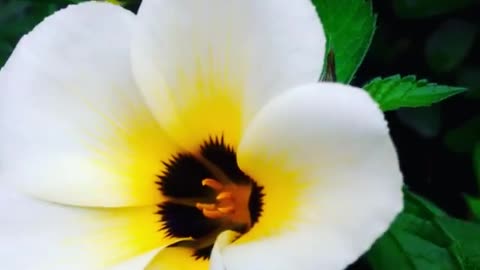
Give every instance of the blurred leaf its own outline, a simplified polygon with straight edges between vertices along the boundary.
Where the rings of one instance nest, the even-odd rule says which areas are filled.
[[[478,253],[480,249],[480,225],[459,220],[450,217],[430,202],[405,190],[405,209],[397,218],[390,228],[372,247],[367,256],[373,270],[397,269],[406,270],[467,270],[480,269],[480,263]]]
[[[337,81],[347,83],[352,80],[353,76],[361,63],[369,47],[375,31],[376,17],[373,13],[370,0],[313,0],[323,24],[326,34],[328,42],[328,46],[327,51],[333,50],[335,54]]]
[[[393,6],[396,13],[399,17],[408,18],[419,18],[448,13],[467,7],[472,4],[476,0],[393,0]]]
[[[104,0],[107,2],[117,5],[124,5],[125,3],[125,1],[117,0]]]
[[[368,257],[373,270],[397,269],[408,270],[459,270],[461,269],[456,263],[454,258],[444,246],[440,246],[430,241],[422,234],[422,230],[430,231],[440,234],[431,222],[423,220],[407,214],[403,214],[392,226],[390,230],[379,240],[374,245],[370,251]]]
[[[476,32],[476,27],[473,25],[464,21],[456,20],[449,20],[441,25],[429,38],[426,44],[425,53],[427,62],[431,69],[436,72],[447,72],[452,70],[458,66],[465,58],[473,45]]]
[[[403,108],[399,109],[396,113],[399,120],[404,124],[417,132],[424,137],[431,138],[437,135],[440,131],[441,123],[440,108],[437,106],[429,106],[431,107],[407,108]]]
[[[476,177],[477,183],[477,188],[480,192],[480,136],[477,138],[478,140],[475,145],[473,151],[473,164],[474,172]],[[480,208],[479,206],[479,210],[480,212]],[[479,217],[480,219],[480,214]]]
[[[13,48],[7,43],[6,42],[2,42],[1,44],[0,42],[0,68],[1,68],[8,58]]]
[[[417,195],[407,189],[404,189],[404,211],[415,216],[420,217],[433,218],[439,216],[447,216],[447,214],[433,203],[424,198]]]
[[[480,98],[480,68],[479,68],[467,67],[469,68],[464,68],[458,72],[457,83],[460,87],[461,86],[465,87],[469,89],[468,94],[467,92],[465,96],[469,98]]]
[[[465,196],[465,199],[469,208],[471,213],[476,220],[480,221],[480,199],[469,196]]]
[[[480,269],[480,225],[475,223],[464,221],[449,217],[439,217],[436,222],[439,226],[452,241],[450,248],[451,253],[453,253],[460,264],[462,265],[462,269],[473,269],[477,270]]]
[[[41,5],[48,4],[56,4],[64,6],[70,4],[76,4],[81,2],[90,1],[88,0],[36,0],[35,2]],[[96,0],[92,0],[94,1]]]
[[[36,25],[60,7],[52,2],[53,0],[48,1],[44,0],[31,1],[23,0],[7,0],[0,2],[0,23],[3,27],[0,27],[0,67],[3,65],[21,36],[29,32]],[[66,0],[61,1],[66,4]]]
[[[477,180],[477,191],[480,191],[480,137],[476,144],[475,144],[473,152],[473,165],[475,173]],[[471,196],[465,195],[465,199],[473,216],[476,220],[480,221],[480,198],[475,198]]]
[[[17,16],[21,15],[24,10],[29,6],[29,3],[25,1],[0,1],[0,23],[4,24],[10,20],[14,19]]]
[[[395,75],[387,78],[376,78],[363,87],[363,88],[369,92],[373,99],[377,101],[381,108],[385,111],[393,110],[404,107],[415,107],[428,106],[432,104],[443,100],[454,95],[464,92],[466,88],[440,85],[434,83],[430,83],[426,80],[418,80],[413,75],[402,77],[399,75]]]
[[[461,153],[472,152],[476,143],[480,137],[480,115],[478,115],[473,118],[469,120],[459,127],[455,129],[449,131],[446,135],[444,140],[445,144],[449,147],[449,149],[455,152]]]

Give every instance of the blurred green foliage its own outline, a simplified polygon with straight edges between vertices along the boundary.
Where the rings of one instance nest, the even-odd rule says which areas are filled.
[[[399,17],[408,18],[419,18],[443,14],[455,11],[459,9],[465,8],[470,6],[475,0],[394,0],[393,3],[394,9],[396,13]]]
[[[468,90],[452,101],[428,107],[400,109],[390,115],[393,122],[398,121],[402,126],[412,130],[423,144],[413,143],[414,148],[407,162],[406,177],[415,176],[420,173],[408,171],[412,163],[419,163],[416,167],[426,179],[422,181],[406,179],[407,183],[419,189],[427,190],[428,194],[441,194],[435,199],[445,206],[453,205],[453,198],[464,198],[464,204],[456,203],[453,209],[471,222],[453,218],[426,201],[416,201],[415,197],[407,192],[405,197],[406,209],[397,219],[388,233],[374,245],[368,256],[368,260],[374,269],[437,269],[445,270],[456,269],[480,269],[480,222],[480,113],[479,107],[480,87],[479,35],[480,19],[478,15],[480,2],[475,0],[400,0],[382,1],[378,0],[376,5],[389,13],[385,15],[379,14],[379,29],[370,52],[368,67],[379,67],[368,73],[369,75],[393,70],[403,75],[416,74],[438,83],[463,87]],[[412,143],[411,139],[396,138],[405,145]],[[412,136],[408,131],[402,131],[399,136]],[[412,205],[416,205],[415,209],[423,209],[423,212],[413,211]],[[383,92],[373,89],[374,95]],[[366,84],[367,90],[373,86]],[[421,102],[415,98],[415,102]]]
[[[478,186],[480,187],[480,140],[480,136],[476,139],[478,139],[474,147],[473,156],[473,164],[477,181]]]
[[[441,24],[431,35],[427,41],[425,51],[426,49],[426,59],[430,69],[436,72],[448,72],[453,70],[461,64],[473,46],[474,39],[477,29],[473,24],[460,20],[450,20]]]
[[[478,222],[480,222],[480,199],[475,198],[470,196],[466,196],[465,198],[469,207],[470,207],[471,211],[472,218]]]
[[[1,0],[0,5],[0,65],[3,65],[21,36],[29,31],[45,17],[49,15],[59,8],[59,6],[53,3],[43,1]]]
[[[397,110],[396,115],[400,122],[404,125],[414,130],[423,137],[428,138],[432,138],[437,137],[441,130],[441,110],[440,105],[436,104],[428,107],[412,108],[404,108]]]
[[[461,69],[458,74],[457,77],[457,82],[458,84],[468,88],[470,90],[469,91],[465,96],[469,98],[473,98],[478,99],[480,98],[480,67],[461,67]]]
[[[369,261],[374,270],[398,269],[405,270],[469,270],[480,269],[480,258],[478,254],[480,243],[476,238],[480,233],[480,225],[452,218],[433,204],[405,190],[405,210],[396,220],[389,231],[374,245],[369,254]]]
[[[453,151],[459,153],[471,153],[474,149],[475,144],[480,140],[480,115],[478,115],[461,124],[460,126],[452,129],[446,134],[445,138],[445,142],[448,147]]]
[[[86,1],[88,0],[0,0],[0,67],[5,62],[21,36],[29,32],[36,25],[49,15],[58,10],[65,7],[70,4],[75,4]],[[109,2],[122,5],[133,10],[140,2],[140,0],[98,0],[100,1]]]

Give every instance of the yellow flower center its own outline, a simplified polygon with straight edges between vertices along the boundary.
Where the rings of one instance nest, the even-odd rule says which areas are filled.
[[[252,189],[252,185],[237,185],[232,183],[224,184],[212,179],[204,179],[202,184],[211,188],[217,192],[216,200],[215,203],[197,203],[196,206],[202,212],[205,217],[213,219],[220,219],[227,226],[241,226],[247,229],[251,228],[251,216],[249,208],[249,202]]]
[[[167,199],[164,203],[160,204],[158,213],[163,224],[162,229],[166,231],[169,236],[188,240],[181,240],[173,245],[178,246],[185,246],[195,250],[194,257],[208,259],[209,255],[217,236],[222,232],[228,230],[233,230],[243,234],[247,232],[253,227],[260,217],[262,210],[263,187],[258,186],[255,181],[243,172],[238,166],[234,149],[225,144],[223,138],[208,139],[196,152],[179,153],[166,162],[166,169],[159,177],[160,190]]]

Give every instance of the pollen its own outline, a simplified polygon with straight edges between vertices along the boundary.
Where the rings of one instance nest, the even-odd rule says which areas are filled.
[[[224,184],[219,181],[208,178],[202,181],[202,185],[210,188],[216,193],[215,202],[213,203],[196,203],[196,208],[200,210],[206,218],[217,219],[230,226],[241,226],[244,228],[250,228],[252,223],[249,205],[249,202],[252,191],[252,186],[247,184],[235,184],[231,182]]]

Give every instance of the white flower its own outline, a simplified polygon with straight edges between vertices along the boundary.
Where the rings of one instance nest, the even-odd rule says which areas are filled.
[[[308,0],[144,0],[137,15],[112,4],[92,2],[71,6],[52,15],[21,40],[0,75],[1,111],[0,264],[2,269],[36,270],[155,269],[165,270],[216,269],[240,270],[343,269],[363,254],[386,229],[402,207],[402,177],[386,123],[379,108],[363,90],[335,83],[317,83],[325,52],[325,35],[312,3]]]

